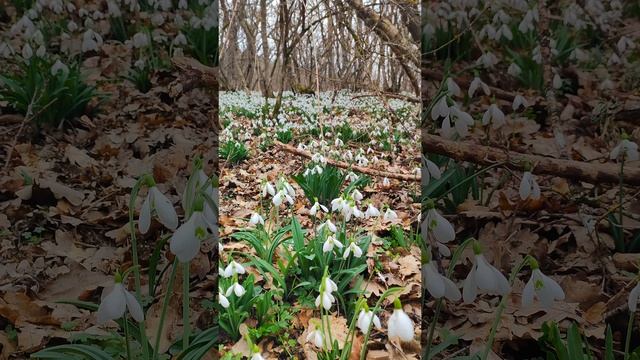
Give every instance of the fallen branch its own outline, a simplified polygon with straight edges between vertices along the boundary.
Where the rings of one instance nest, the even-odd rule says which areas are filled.
[[[394,173],[349,164],[345,162],[327,159],[328,164],[339,168],[348,169],[372,176],[384,177],[406,181],[411,181],[420,182],[420,176],[410,174]],[[298,149],[290,145],[276,141],[273,143],[286,152],[311,159],[313,156],[310,152]]]
[[[188,75],[188,79],[194,82],[193,87],[203,85],[216,91],[218,87],[218,68],[206,66],[192,58],[184,57],[173,57],[171,60],[174,65]]]
[[[496,163],[505,162],[510,169],[524,170],[527,163],[535,166],[532,173],[552,175],[595,184],[600,183],[606,183],[615,184],[619,183],[619,165],[612,163],[589,163],[578,161],[552,158],[538,155],[526,154],[460,141],[450,141],[434,135],[423,133],[422,138],[422,148],[424,152],[443,155],[459,161],[466,161],[482,165],[491,165]],[[623,182],[628,185],[640,185],[640,167],[625,167]]]

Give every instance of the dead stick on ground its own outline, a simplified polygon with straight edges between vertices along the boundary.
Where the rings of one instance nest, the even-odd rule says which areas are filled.
[[[394,173],[358,166],[353,165],[343,162],[330,159],[327,159],[327,163],[338,168],[349,169],[365,174],[373,176],[384,177],[407,181],[411,181],[420,182],[420,176],[410,174]],[[311,153],[277,141],[274,143],[283,150],[289,153],[311,159],[313,156]]]
[[[552,175],[595,184],[602,183],[617,184],[619,180],[619,165],[612,163],[589,163],[578,161],[552,158],[538,155],[526,154],[460,141],[450,141],[438,136],[424,133],[422,137],[422,147],[425,152],[443,155],[459,161],[466,161],[482,165],[490,165],[501,162],[506,162],[511,169],[524,170],[526,163],[535,164],[532,173]],[[625,167],[624,178],[624,184],[635,186],[640,185],[640,167]]]

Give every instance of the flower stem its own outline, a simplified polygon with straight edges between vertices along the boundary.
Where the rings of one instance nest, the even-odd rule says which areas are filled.
[[[508,298],[510,293],[506,293],[508,294],[503,295],[499,305],[496,311],[496,316],[493,322],[490,334],[484,350],[480,357],[481,360],[486,360],[491,349],[501,320],[501,316],[506,307]],[[525,265],[529,263],[531,256],[527,255],[520,263],[517,267],[514,268],[509,280],[510,287],[512,287],[517,275]]]
[[[159,344],[163,329],[167,311],[168,305],[170,301],[171,296],[173,292],[173,286],[178,266],[177,257],[172,266],[172,270],[167,287],[167,289],[163,301],[162,309],[159,324],[157,331],[156,336],[154,343],[154,347],[152,360],[158,359],[159,351]]]
[[[136,296],[142,304],[141,278],[137,246],[136,230],[135,226],[134,217],[135,200],[142,185],[145,180],[145,176],[141,176],[137,181],[132,189],[129,206],[129,220],[131,241],[133,268],[134,266],[134,280]],[[144,319],[139,323],[140,335],[140,341],[144,359],[149,359],[149,351]]]
[[[124,317],[123,318],[123,324],[125,336],[126,349],[127,357],[128,360],[132,359],[130,347],[130,341],[129,337],[128,324],[126,316]]]
[[[183,352],[187,349],[189,345],[190,329],[190,314],[189,297],[190,285],[189,266],[189,262],[183,264],[184,267],[183,272],[183,310],[182,308],[183,316]]]
[[[633,330],[633,324],[635,317],[635,312],[630,312],[627,328],[626,338],[625,341],[624,360],[627,360],[629,357],[629,351],[631,339],[631,335]]]
[[[618,251],[625,251],[625,247],[623,221],[623,216],[624,212],[623,208],[624,198],[624,177],[623,179],[624,170],[625,156],[623,156],[620,164],[619,187],[619,205],[620,203],[619,212],[619,223],[620,233],[621,239],[619,239],[619,247]]]

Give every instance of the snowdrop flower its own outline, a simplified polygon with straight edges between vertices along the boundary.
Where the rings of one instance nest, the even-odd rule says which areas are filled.
[[[133,45],[136,48],[142,48],[148,46],[150,42],[148,35],[145,33],[139,32],[135,34],[134,34],[132,39]]]
[[[617,146],[613,148],[610,155],[610,159],[618,159],[623,158],[630,161],[635,161],[639,159],[638,145],[634,142],[627,139],[625,133],[622,140]]]
[[[423,233],[431,233],[437,242],[443,243],[447,243],[455,239],[456,234],[453,225],[435,209],[435,205],[433,201],[429,201],[426,206],[428,210],[421,225],[421,229]]]
[[[264,226],[264,221],[263,217],[259,214],[257,213],[253,213],[251,216],[249,223],[250,225],[254,226],[258,224],[258,223]]]
[[[522,96],[518,94],[514,97],[514,99],[512,105],[512,109],[515,111],[521,107],[521,106],[527,108],[529,105],[526,99]]]
[[[530,307],[533,303],[535,297],[540,301],[543,307],[547,309],[551,308],[554,300],[564,300],[565,295],[562,289],[557,282],[542,273],[536,260],[531,259],[532,274],[530,279],[524,287],[522,295],[522,303],[523,307]]]
[[[94,51],[98,51],[102,45],[103,41],[102,37],[97,33],[90,29],[89,29],[83,34],[83,38],[81,48],[82,52]]]
[[[170,251],[178,257],[179,261],[185,263],[193,259],[198,253],[200,249],[200,241],[207,237],[207,229],[214,233],[214,225],[207,221],[202,210],[198,211],[194,211],[188,220],[175,231],[170,241]]]
[[[449,95],[452,96],[462,97],[462,92],[460,88],[457,84],[453,79],[449,77],[446,81],[447,90]]]
[[[497,64],[499,60],[497,58],[492,52],[488,52],[483,54],[482,54],[480,58],[477,59],[476,64],[481,64],[486,68],[491,68],[496,64]]]
[[[344,198],[340,197],[339,198],[333,199],[331,202],[331,209],[333,212],[340,211],[344,208],[342,207],[348,206],[347,202]]]
[[[371,204],[370,203],[367,207],[367,209],[364,214],[366,218],[367,217],[368,218],[376,216],[380,216],[380,210]]]
[[[348,171],[350,172],[347,175],[347,180],[350,180],[348,181],[353,182],[358,181],[359,178],[361,178],[352,171]]]
[[[637,311],[637,307],[638,303],[640,300],[640,282],[638,282],[638,283],[631,291],[629,295],[628,302],[629,311],[634,313]]]
[[[383,219],[385,221],[392,221],[398,219],[398,217],[397,213],[389,208],[388,207],[384,214]]]
[[[470,98],[472,98],[479,87],[480,88],[481,88],[485,95],[490,95],[490,90],[487,84],[483,82],[480,78],[476,76],[471,82],[468,90],[468,94]]]
[[[97,320],[98,324],[104,324],[106,321],[119,319],[125,315],[126,310],[128,310],[132,318],[138,322],[144,321],[144,315],[142,307],[135,297],[127,290],[125,288],[122,283],[122,276],[118,272],[115,276],[115,283],[110,293],[103,297],[97,312]],[[103,290],[103,295],[106,290]]]
[[[28,43],[23,46],[21,54],[22,56],[25,60],[29,60],[33,55],[33,50],[29,44]]]
[[[319,225],[316,229],[319,232],[326,227],[330,231],[333,233],[337,233],[337,229],[335,225],[328,219],[323,223]]]
[[[294,204],[293,198],[283,189],[278,192],[273,198],[272,202],[275,206],[279,206],[284,203],[285,199],[290,205]]]
[[[324,338],[321,330],[321,326],[320,325],[316,323],[314,326],[314,330],[308,333],[307,338],[306,336],[306,341],[309,342],[313,343],[317,348],[323,348]]]
[[[625,53],[627,49],[632,49],[636,46],[635,45],[632,40],[626,37],[627,36],[622,36],[619,40],[616,45],[617,48],[620,53],[621,54]]]
[[[336,138],[334,145],[337,147],[341,147],[345,144],[344,143],[340,138]]]
[[[382,185],[385,187],[389,187],[390,185],[390,180],[386,177],[384,177],[383,180]]]
[[[231,277],[238,274],[245,274],[246,270],[245,269],[242,265],[238,263],[234,260],[232,260],[225,268],[220,274],[222,277],[227,278]]]
[[[337,285],[326,275],[321,284],[319,291],[320,293],[315,301],[316,308],[322,306],[325,310],[329,311],[332,305],[335,301],[335,297],[332,294],[332,292],[337,291]]]
[[[347,259],[349,256],[352,251],[355,258],[360,258],[363,254],[362,250],[355,242],[351,242],[347,247],[344,252],[343,255],[343,259]]]
[[[263,186],[262,191],[262,196],[264,199],[267,195],[268,194],[272,196],[275,196],[276,192],[275,193],[275,189],[272,184],[267,181],[266,181]]]
[[[315,216],[317,212],[319,209],[324,212],[328,214],[328,210],[325,206],[318,203],[317,198],[313,206],[310,208],[309,213],[311,216]]]
[[[482,125],[487,125],[491,123],[493,128],[499,128],[505,124],[505,115],[496,104],[491,104],[487,110],[484,114],[482,120]]]
[[[533,174],[529,171],[525,171],[522,178],[519,189],[519,194],[521,199],[525,200],[530,197],[535,200],[540,199],[540,188]]]
[[[368,305],[367,307],[365,303],[365,307],[359,313],[356,325],[364,334],[368,333],[372,322],[376,329],[381,329],[381,325],[379,317],[372,312],[374,311],[369,310]]]
[[[435,298],[440,298],[444,297],[452,301],[457,301],[461,298],[461,294],[457,286],[449,279],[438,272],[433,262],[429,260],[429,261],[423,265],[422,273],[426,283],[427,291]],[[430,253],[426,256],[430,257]]]
[[[40,58],[43,58],[46,54],[46,49],[42,44],[41,47],[40,45],[36,51],[36,56]]]
[[[340,241],[336,239],[334,235],[333,234],[328,236],[326,241],[323,244],[323,253],[329,252],[333,250],[334,246],[342,250],[343,246],[343,245]]]
[[[56,60],[56,61],[51,67],[50,71],[53,76],[60,72],[65,76],[69,73],[69,68],[63,63],[59,60]]]
[[[552,83],[552,84],[555,89],[561,89],[563,84],[561,77],[556,73],[553,78]]]
[[[236,295],[238,297],[242,297],[246,292],[246,291],[243,286],[239,284],[237,280],[226,290],[225,296],[227,297],[231,296],[232,293]]]
[[[354,200],[358,202],[362,200],[363,198],[363,196],[356,188],[352,193],[351,195]]]
[[[430,182],[430,178],[433,177],[435,179],[440,179],[441,177],[441,172],[438,166],[430,160],[425,158],[422,159],[424,159],[424,163],[421,169],[421,174],[424,182],[427,184]]]
[[[265,360],[265,359],[261,354],[259,351],[257,352],[253,352],[252,356],[251,356],[250,360]]]
[[[414,327],[413,323],[407,314],[403,311],[402,306],[400,300],[396,298],[394,302],[394,310],[388,321],[388,337],[390,338],[397,337],[401,340],[406,342],[410,341],[414,339]]]
[[[187,41],[186,37],[183,33],[179,32],[171,43],[175,46],[182,46],[187,45]]]
[[[122,14],[118,5],[115,1],[109,0],[107,2],[107,4],[108,12],[109,16],[116,18],[121,17]]]
[[[512,76],[517,77],[521,74],[522,71],[520,67],[515,63],[511,63],[507,70],[507,73]]]
[[[464,282],[463,289],[463,297],[464,303],[470,303],[474,301],[480,291],[491,294],[506,295],[510,290],[510,286],[508,281],[502,273],[494,267],[488,263],[481,251],[479,243],[473,242],[473,249],[475,254],[474,261],[472,268]]]
[[[143,203],[140,213],[138,224],[139,230],[144,235],[149,229],[151,221],[151,216],[153,211],[157,212],[158,219],[164,226],[171,230],[175,230],[178,226],[178,219],[177,214],[170,200],[151,182],[151,186]]]
[[[450,112],[449,105],[448,105],[446,96],[443,96],[433,107],[431,112],[431,116],[434,121],[440,118],[444,118],[449,116]]]
[[[473,117],[466,112],[461,110],[454,106],[450,108],[451,112],[451,116],[446,118],[443,122],[441,130],[446,137],[450,138],[456,133],[461,137],[466,137],[469,133],[468,127],[473,125],[474,123]],[[454,127],[455,133],[451,127],[451,120],[455,119]]]
[[[221,288],[219,288],[218,299],[219,304],[224,308],[226,309],[227,308],[230,306],[230,303],[228,299],[225,295]]]

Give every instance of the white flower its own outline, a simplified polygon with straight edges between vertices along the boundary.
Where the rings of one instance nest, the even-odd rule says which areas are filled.
[[[102,45],[103,41],[102,37],[97,33],[90,29],[83,33],[83,38],[81,48],[82,52],[94,51],[98,51]]]
[[[490,90],[487,84],[482,81],[479,77],[474,77],[474,78],[470,84],[469,87],[468,91],[468,95],[472,98],[479,87],[480,87],[486,96],[490,95]]]
[[[556,73],[553,78],[552,84],[555,89],[559,89],[562,88],[563,83],[561,77]]]
[[[540,199],[540,189],[538,184],[535,178],[531,172],[527,171],[523,174],[519,189],[519,194],[521,199],[525,200],[530,197],[533,199]]]
[[[618,159],[622,156],[625,156],[627,160],[631,161],[635,161],[639,159],[638,146],[635,142],[630,141],[624,138],[617,146],[613,148],[610,155],[610,159]]]
[[[631,291],[629,295],[628,301],[628,305],[630,312],[634,312],[635,313],[637,309],[637,305],[640,300],[640,281]]]
[[[379,216],[380,214],[379,210],[372,204],[368,204],[368,206],[365,212],[365,215],[367,218]]]
[[[144,315],[142,307],[135,297],[127,290],[126,290],[121,282],[116,282],[111,291],[108,295],[104,296],[98,309],[97,314],[97,320],[98,324],[103,324],[108,321],[118,319],[124,316],[126,310],[128,310],[132,318],[138,322],[142,322],[144,319]]]
[[[156,186],[151,186],[141,208],[139,220],[139,231],[144,235],[149,229],[151,221],[151,215],[154,209],[158,216],[158,220],[166,227],[169,229],[174,230],[178,227],[178,218],[174,207],[169,199],[163,194],[159,190]]]
[[[226,291],[225,296],[228,297],[233,293],[234,294],[238,297],[242,297],[246,292],[246,291],[242,285],[240,285],[236,280]]]
[[[311,208],[310,207],[309,213],[311,216],[315,216],[318,210],[321,209],[323,212],[328,213],[328,209],[323,205],[319,204],[316,200],[314,204]]]
[[[485,257],[481,253],[475,255],[475,261],[470,272],[464,282],[463,289],[463,298],[465,303],[470,303],[474,301],[479,292],[485,292],[491,294],[505,295],[509,292],[510,288],[509,282],[503,274],[493,266],[489,264]]]
[[[495,104],[491,104],[487,110],[484,114],[482,120],[482,124],[485,125],[492,124],[493,128],[498,128],[505,124],[505,116],[499,107]]]
[[[326,241],[323,244],[323,251],[324,253],[329,252],[333,250],[334,246],[340,248],[338,249],[343,249],[343,244],[338,240],[336,239],[334,235],[329,235],[331,236],[328,236]]]
[[[520,75],[522,70],[521,69],[516,63],[512,63],[508,68],[507,72],[508,74],[513,76],[516,77]]]
[[[512,109],[515,111],[522,106],[526,108],[526,107],[530,106],[529,105],[526,99],[522,96],[518,94],[514,97],[514,99],[512,105]]]
[[[273,197],[272,202],[275,206],[279,206],[284,203],[285,199],[290,205],[294,204],[293,198],[283,189],[284,190],[281,190]]]
[[[107,2],[107,7],[109,16],[116,18],[121,17],[122,14],[118,5],[115,1],[109,0]]]
[[[462,95],[461,89],[453,79],[449,77],[446,81],[446,85],[447,87],[448,93],[450,96],[454,96],[461,97]]]
[[[306,340],[308,342],[312,342],[315,346],[319,348],[323,348],[323,335],[320,329],[316,328],[316,329],[308,333]]]
[[[622,36],[617,43],[616,46],[618,50],[621,54],[625,53],[627,49],[632,49],[636,46],[635,45],[632,40],[626,37],[627,36]]]
[[[337,232],[337,228],[336,227],[330,220],[326,220],[325,222],[319,225],[316,229],[318,232],[322,231],[323,228],[327,227],[331,232],[335,233]]]
[[[426,287],[430,294],[435,298],[441,298],[443,296],[452,301],[456,301],[461,298],[461,294],[455,283],[438,272],[433,262],[431,261],[423,265],[423,275],[426,283]]]
[[[439,118],[444,118],[448,116],[449,116],[450,110],[447,101],[446,96],[443,96],[433,107],[431,112],[431,116],[433,120],[437,120]]]
[[[363,195],[356,189],[351,194],[353,199],[358,202],[362,200],[363,199]]]
[[[397,219],[398,219],[398,217],[397,213],[389,208],[388,207],[384,214],[383,219],[385,221],[393,221]]]
[[[530,307],[533,303],[534,297],[538,298],[544,308],[548,309],[552,306],[554,299],[559,301],[564,300],[565,295],[562,289],[557,282],[542,273],[538,268],[532,269],[532,274],[530,279],[524,287],[522,295],[522,303],[523,307]]]
[[[223,292],[222,289],[219,289],[218,297],[218,301],[222,307],[226,309],[227,308],[230,306],[230,303],[228,299]]]
[[[265,182],[262,189],[262,196],[263,198],[267,196],[267,194],[270,194],[271,196],[275,196],[276,193],[274,187],[269,182]]]
[[[188,221],[180,226],[174,233],[170,241],[170,251],[177,256],[180,262],[187,262],[193,259],[198,253],[200,249],[200,241],[207,237],[207,228],[212,232],[214,232],[213,225],[206,221],[204,214],[200,211],[194,211]]]
[[[352,251],[354,256],[354,257],[359,258],[363,255],[362,249],[360,249],[355,242],[351,242],[344,251],[343,258],[344,259],[348,258],[348,257]]]
[[[370,327],[372,322],[377,329],[381,329],[381,325],[379,317],[373,313],[374,312],[370,310],[366,312],[364,308],[359,313],[356,325],[364,334],[368,333]]]
[[[171,43],[175,46],[180,46],[187,45],[187,39],[185,35],[183,33],[179,32]]]
[[[259,214],[257,213],[253,213],[251,216],[249,223],[249,224],[254,226],[258,224],[264,225],[264,221],[263,217]]]
[[[397,337],[406,342],[410,341],[414,339],[414,327],[413,323],[407,314],[402,310],[401,306],[395,308],[392,314],[389,318],[388,323],[388,337],[390,338]]]
[[[133,45],[136,48],[140,48],[148,46],[150,42],[149,40],[149,36],[145,33],[141,32],[137,32],[139,33],[134,34],[132,39]]]
[[[385,188],[386,187],[390,186],[390,182],[388,178],[386,177],[384,177],[383,180],[382,184]]]
[[[21,54],[22,56],[25,60],[29,60],[33,55],[33,50],[29,44],[28,43],[23,46]]]
[[[265,360],[263,356],[258,352],[256,353],[255,353],[251,356],[250,360]]]
[[[322,291],[318,296],[315,301],[316,308],[317,307],[323,306],[325,310],[329,311],[331,308],[333,302],[335,302],[335,298],[334,297],[330,292],[326,291]]]
[[[50,70],[52,75],[54,76],[59,72],[61,72],[65,77],[68,72],[69,72],[69,68],[64,63],[59,60],[55,60],[57,61],[52,65]]]
[[[341,147],[345,144],[344,143],[340,138],[336,138],[335,142],[334,143],[335,146],[337,147]]]
[[[232,260],[225,268],[220,274],[222,277],[227,278],[231,277],[237,274],[243,274],[246,272],[245,268],[234,260]]]
[[[430,208],[427,212],[425,217],[421,225],[421,229],[423,233],[431,232],[431,233],[438,242],[443,243],[447,243],[455,239],[455,230],[451,223],[445,218],[441,215],[438,212],[435,208]]]
[[[436,179],[440,179],[441,177],[441,172],[438,166],[430,160],[428,159],[424,159],[425,161],[425,166],[422,167],[421,170],[422,177],[424,182],[427,184],[429,183],[431,177],[435,178]]]
[[[347,206],[347,204],[346,200],[341,197],[334,199],[331,202],[331,209],[333,212],[340,211],[344,208],[343,207]]]

